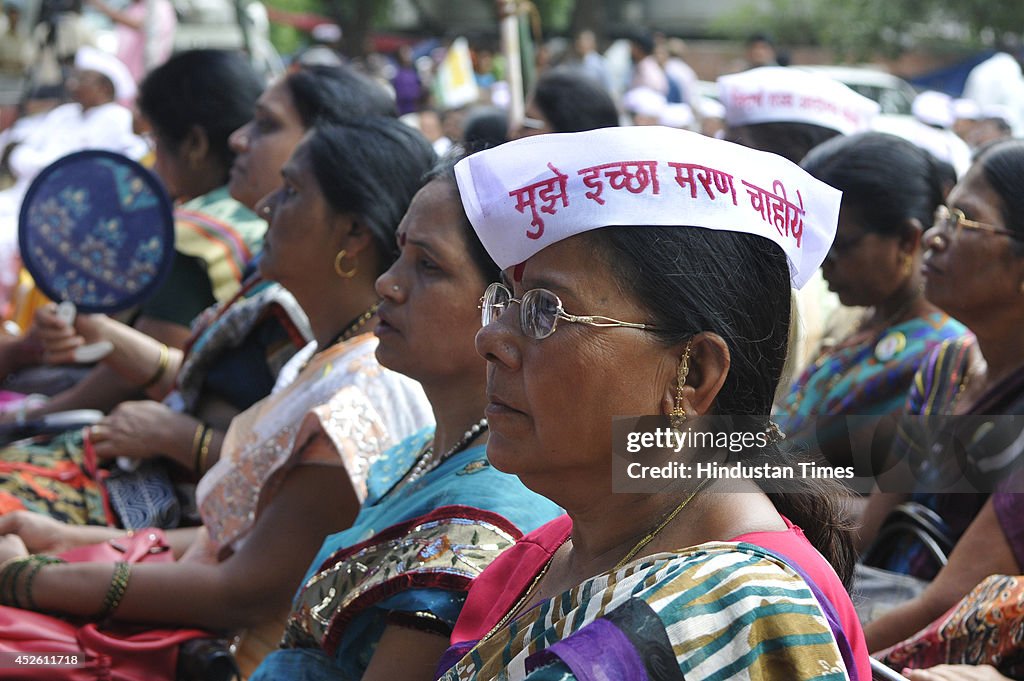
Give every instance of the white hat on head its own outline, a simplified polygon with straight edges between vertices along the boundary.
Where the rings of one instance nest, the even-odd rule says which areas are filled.
[[[547,246],[573,235],[611,225],[687,226],[756,234],[777,243],[787,255],[792,283],[799,289],[810,278],[826,256],[836,233],[841,193],[779,156],[681,130],[654,126],[634,126],[528,137],[468,156],[455,167],[462,204],[485,249],[502,269],[522,263]]]
[[[912,104],[912,114],[920,121],[928,125],[944,128],[950,128],[953,122],[952,101],[951,97],[943,93],[935,91],[925,91],[916,96]]]
[[[102,74],[110,80],[114,87],[114,93],[115,99],[120,101],[133,99],[137,91],[136,84],[126,65],[115,56],[109,53],[90,46],[81,46],[76,53],[74,65],[77,70],[84,71],[92,71]]]
[[[667,106],[667,100],[664,95],[651,88],[645,87],[639,87],[628,91],[623,96],[623,109],[631,114],[658,118]]]
[[[726,113],[726,108],[722,103],[715,99],[708,97],[701,97],[698,102],[698,108],[703,118],[710,118],[725,119]]]
[[[975,100],[963,98],[953,100],[951,108],[954,119],[973,120],[979,120],[981,117],[981,107]]]
[[[695,125],[696,121],[692,108],[687,104],[681,103],[673,103],[665,106],[659,117],[659,124],[669,127],[681,129],[691,129]]]
[[[718,81],[719,94],[726,109],[726,122],[730,127],[766,123],[800,123],[813,124],[845,134],[851,134],[868,129],[871,120],[879,112],[879,105],[843,84],[823,75],[786,67],[763,67],[720,77]]]
[[[1007,106],[999,104],[991,104],[981,107],[979,115],[979,120],[987,120],[994,119],[1001,120],[1007,125],[1012,127],[1015,123],[1016,119],[1012,110]]]

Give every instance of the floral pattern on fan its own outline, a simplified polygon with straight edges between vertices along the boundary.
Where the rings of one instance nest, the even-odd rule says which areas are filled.
[[[63,158],[42,172],[27,193],[21,214],[19,237],[24,263],[43,291],[52,298],[73,301],[81,310],[110,311],[131,306],[153,291],[166,273],[173,258],[173,221],[169,200],[157,180],[146,170],[129,159],[106,152],[93,151],[76,154]]]

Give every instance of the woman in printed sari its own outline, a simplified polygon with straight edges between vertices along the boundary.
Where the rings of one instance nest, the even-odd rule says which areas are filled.
[[[942,176],[934,159],[925,151],[895,136],[878,133],[865,133],[831,140],[813,149],[802,162],[804,169],[820,180],[844,192],[837,235],[822,265],[822,274],[843,305],[871,308],[853,332],[823,351],[799,376],[779,405],[775,415],[781,428],[792,438],[816,437],[822,449],[838,451],[830,438],[847,436],[840,422],[844,416],[890,415],[902,410],[912,377],[923,360],[939,343],[965,335],[965,327],[923,297],[920,267],[921,236],[931,225],[935,209],[943,200]]]
[[[310,567],[294,601],[281,649],[269,655],[251,679],[357,680],[430,679],[464,601],[470,581],[500,552],[523,534],[561,513],[554,504],[527,491],[517,479],[491,468],[485,455],[487,421],[481,418],[485,403],[484,366],[473,347],[473,334],[479,329],[478,294],[498,272],[471,230],[462,211],[450,162],[418,193],[399,229],[400,258],[376,283],[383,300],[380,310],[378,357],[383,365],[421,381],[433,409],[438,428],[421,431],[387,452],[369,472],[368,495],[352,528],[328,538]]]
[[[881,480],[865,511],[861,533],[865,544],[875,537],[892,508],[908,500],[922,504],[939,515],[942,532],[955,543],[974,519],[1002,478],[1020,464],[1017,441],[1021,430],[1015,419],[999,419],[999,415],[1024,415],[1024,351],[1019,338],[1024,315],[1024,198],[1019,190],[1024,176],[1024,142],[1002,142],[983,151],[937,212],[934,226],[925,234],[924,278],[927,299],[963,321],[972,334],[967,338],[941,344],[923,362],[907,399],[906,415],[890,455],[891,476]],[[919,541],[904,540],[889,549],[881,567],[927,579],[934,577],[939,568]]]
[[[678,453],[654,447],[632,456],[614,416],[646,413],[680,437],[694,429],[745,439],[750,446],[725,460],[787,469],[767,414],[786,359],[790,312],[790,283],[800,286],[812,275],[832,242],[839,210],[839,193],[780,157],[678,130],[650,127],[539,136],[475,154],[457,166],[460,194],[475,230],[504,273],[485,293],[477,349],[488,361],[488,461],[566,509],[567,515],[542,527],[499,556],[474,583],[440,668],[443,679],[809,678],[870,678],[869,663],[856,615],[842,584],[852,569],[852,544],[837,507],[835,481],[797,476],[767,494],[753,473],[727,480],[694,466],[722,460],[714,447],[690,447]],[[772,223],[768,202],[790,217]]]
[[[373,282],[396,255],[395,227],[434,159],[430,145],[416,132],[393,119],[380,118],[315,129],[306,136],[282,171],[285,186],[263,204],[270,223],[260,267],[266,277],[282,282],[302,305],[317,343],[315,355],[292,358],[300,364],[287,384],[231,421],[220,459],[200,481],[196,499],[204,525],[199,531],[175,530],[167,533],[180,560],[169,564],[138,564],[127,570],[120,564],[63,563],[38,555],[122,535],[115,529],[65,526],[47,518],[21,513],[16,523],[0,517],[0,532],[12,532],[0,540],[0,560],[9,558],[0,574],[3,604],[86,617],[99,615],[123,621],[175,624],[221,629],[263,626],[280,629],[290,594],[325,536],[351,524],[365,491],[365,469],[383,450],[431,421],[425,398],[417,383],[381,367],[374,358],[376,340],[370,332],[379,302]],[[211,438],[206,430],[198,437],[201,457]],[[32,565],[33,581],[23,579],[26,565]]]
[[[115,346],[102,363],[130,386],[144,385],[151,400],[122,402],[90,434],[98,458],[162,459],[144,464],[138,472],[128,473],[119,469],[102,483],[89,475],[79,476],[80,487],[59,479],[36,478],[31,486],[13,475],[0,484],[0,507],[7,511],[21,508],[45,513],[64,521],[83,524],[112,524],[129,529],[178,526],[180,505],[167,477],[176,470],[166,465],[168,459],[199,476],[216,462],[230,419],[270,393],[281,367],[310,340],[307,318],[292,295],[279,284],[263,278],[258,271],[249,276],[233,299],[207,309],[196,319],[184,353],[172,348],[164,355],[160,342],[114,319],[99,315],[79,315],[71,329],[47,309],[38,318],[50,363],[72,362],[78,345],[106,340]],[[310,67],[291,74],[270,85],[257,101],[254,117],[229,137],[235,157],[228,186],[232,196],[249,208],[281,186],[280,170],[313,122],[327,123],[392,113],[395,104],[377,84],[345,68]],[[48,443],[7,449],[5,459],[51,468],[68,459],[81,470],[85,466],[81,429]],[[196,433],[206,425],[212,433],[205,461],[197,461]],[[44,410],[89,406],[56,398]],[[115,519],[105,512],[104,496],[108,496]]]

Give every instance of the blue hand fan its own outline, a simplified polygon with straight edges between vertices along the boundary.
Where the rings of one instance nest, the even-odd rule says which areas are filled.
[[[52,300],[61,301],[57,312],[70,324],[77,310],[92,313],[111,313],[125,310],[146,300],[159,288],[171,269],[174,259],[174,223],[172,203],[159,179],[144,167],[123,155],[101,150],[87,150],[64,156],[40,172],[27,191],[19,214],[19,245],[23,263],[41,291]]]

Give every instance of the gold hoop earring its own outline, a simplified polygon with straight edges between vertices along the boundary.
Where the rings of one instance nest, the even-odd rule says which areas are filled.
[[[669,416],[672,428],[680,432],[683,428],[682,424],[687,420],[687,413],[683,405],[683,387],[685,386],[689,370],[689,361],[691,350],[692,339],[688,341],[681,359],[677,375],[677,384],[675,402],[672,410]]]
[[[354,277],[358,270],[357,266],[353,266],[350,270],[343,269],[343,262],[342,262],[347,255],[347,251],[342,248],[337,254],[334,260],[334,270],[338,276],[344,279],[350,279]]]

